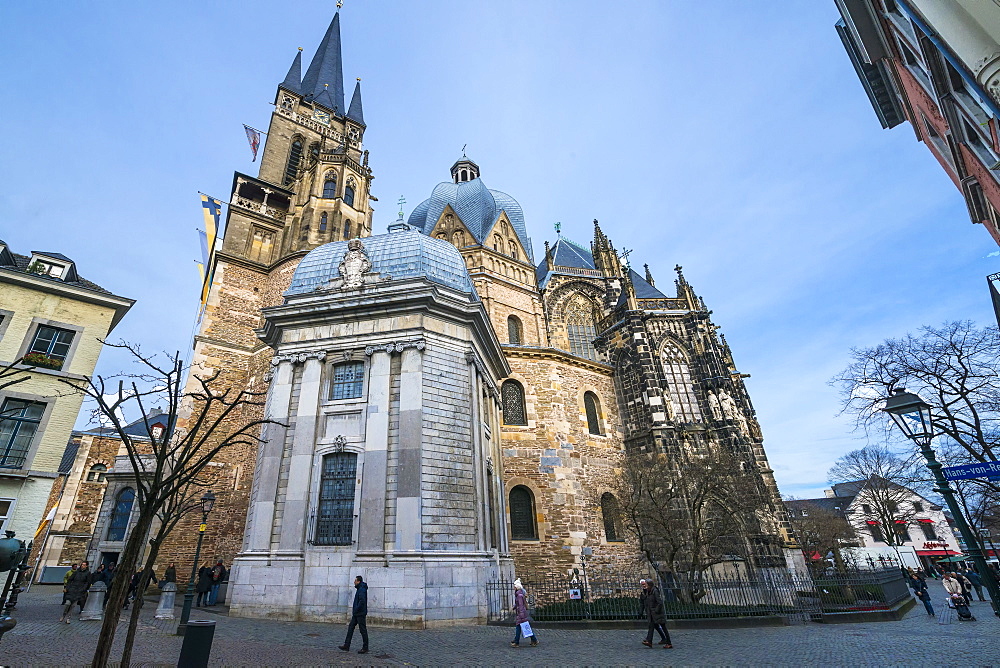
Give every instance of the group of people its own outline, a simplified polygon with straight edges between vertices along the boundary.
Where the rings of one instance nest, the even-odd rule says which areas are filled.
[[[196,585],[196,607],[209,606],[213,606],[217,604],[219,591],[222,583],[226,580],[228,572],[220,558],[213,567],[207,563],[202,566],[198,571],[198,575]]]
[[[976,571],[971,569],[949,572],[944,570],[942,578],[942,584],[950,597],[959,597],[966,602],[972,602],[972,593],[974,589],[980,601],[985,601],[982,579]],[[922,602],[929,616],[936,616],[926,582],[927,576],[922,569],[915,570],[910,567],[907,571],[908,583],[913,591],[916,598]],[[935,571],[931,570],[931,577],[936,577]]]

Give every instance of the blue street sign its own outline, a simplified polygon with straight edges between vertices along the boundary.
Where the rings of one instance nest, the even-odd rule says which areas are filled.
[[[941,468],[944,475],[948,480],[961,480],[985,477],[993,480],[1000,479],[1000,462],[996,461]]]

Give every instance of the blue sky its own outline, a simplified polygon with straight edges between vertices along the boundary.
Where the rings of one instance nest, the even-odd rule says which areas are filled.
[[[634,248],[634,267],[648,262],[661,287],[669,287],[677,262],[712,310],[746,374],[781,491],[801,497],[822,493],[828,468],[839,455],[864,443],[839,412],[838,396],[826,381],[845,365],[849,350],[952,318],[994,322],[984,278],[998,266],[989,234],[970,223],[960,195],[907,124],[882,131],[832,27],[837,15],[833,2],[420,2],[347,0],[342,16],[346,83],[361,76],[377,206],[376,232],[392,221],[401,193],[410,209],[429,194],[467,144],[489,187],[511,193],[523,206],[537,255],[559,220],[565,235],[586,244],[596,217],[618,248]],[[0,154],[0,236],[16,251],[51,250],[74,257],[83,276],[139,301],[114,334],[153,350],[188,349],[197,305],[200,209],[197,190],[225,198],[235,170],[255,173],[241,123],[266,129],[275,88],[300,45],[310,58],[335,10],[334,3],[308,0],[282,14],[282,2],[141,2],[5,3],[0,11],[0,58],[6,73],[0,124],[4,139]],[[110,349],[102,357],[98,372],[114,373],[126,360]]]

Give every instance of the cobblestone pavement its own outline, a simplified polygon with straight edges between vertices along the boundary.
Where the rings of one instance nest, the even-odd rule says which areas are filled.
[[[390,666],[394,665],[661,666],[990,666],[1000,668],[1000,620],[993,616],[988,603],[974,602],[972,608],[979,621],[940,625],[918,604],[902,621],[835,625],[811,624],[772,628],[677,630],[671,633],[675,649],[646,648],[640,644],[644,633],[631,630],[572,630],[538,629],[539,647],[510,648],[512,629],[479,626],[420,631],[370,628],[372,653],[362,656],[337,650],[345,635],[344,624],[297,623],[230,618],[223,613],[195,609],[191,619],[213,619],[218,621],[212,655],[212,666]],[[88,666],[100,623],[74,621],[69,625],[57,624],[59,592],[57,587],[37,586],[21,597],[17,612],[18,626],[0,640],[0,666]],[[176,666],[182,639],[172,635],[176,622],[152,619],[155,604],[144,605],[132,665]],[[936,608],[945,597],[940,583],[930,583]],[[116,643],[119,657],[126,623],[122,622]],[[360,637],[354,636],[354,650],[360,648]]]

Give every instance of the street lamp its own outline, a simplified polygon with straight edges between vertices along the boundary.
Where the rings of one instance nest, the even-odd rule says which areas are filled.
[[[176,635],[184,635],[186,630],[195,594],[195,582],[203,539],[207,526],[207,519],[213,507],[216,497],[210,489],[201,497],[202,513],[202,519],[199,529],[198,540],[190,577],[185,593],[181,617],[176,631]]]
[[[930,406],[916,394],[910,393],[902,388],[896,388],[892,396],[886,399],[883,410],[889,414],[905,436],[916,444],[924,457],[937,485],[934,490],[943,496],[966,545],[966,550],[974,563],[990,596],[995,615],[1000,616],[1000,587],[993,572],[989,567],[955,497],[955,492],[942,471],[942,464],[936,460],[936,456],[931,446],[933,435],[933,427]]]

